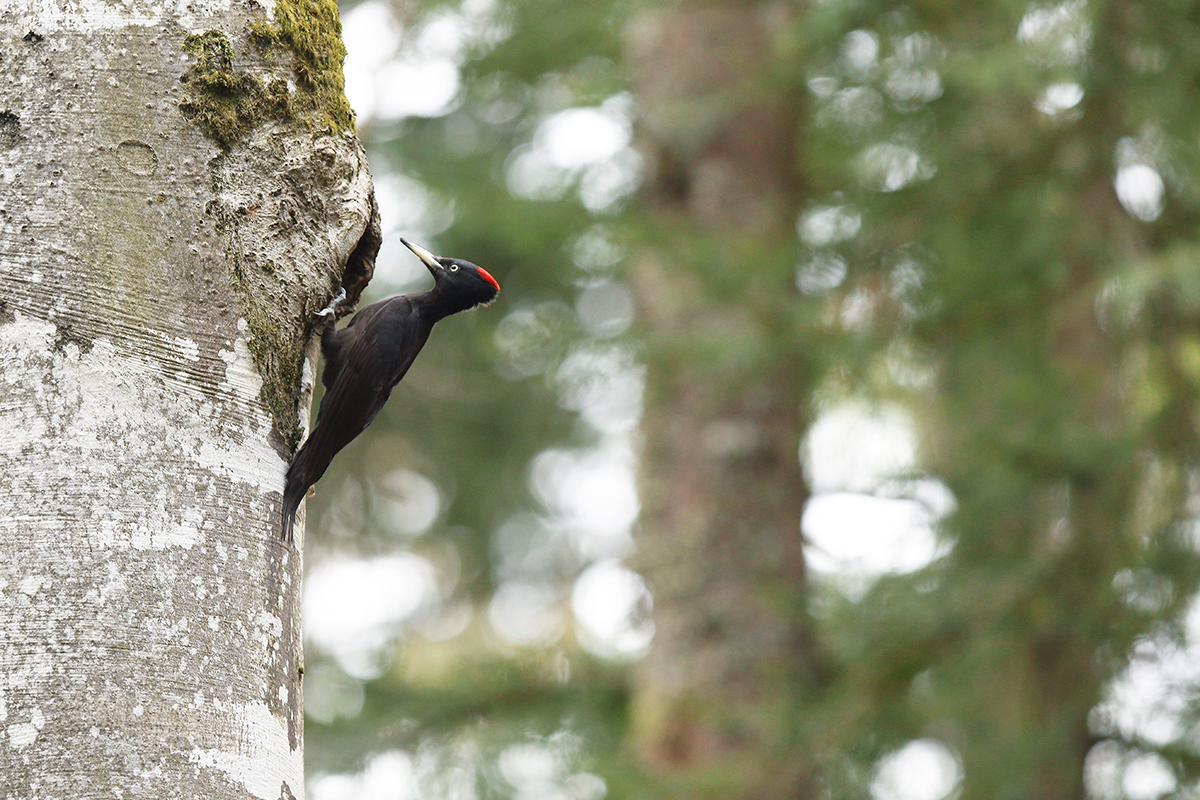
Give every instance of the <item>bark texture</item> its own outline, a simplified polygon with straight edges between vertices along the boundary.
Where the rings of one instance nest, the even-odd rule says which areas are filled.
[[[0,286],[0,626],[0,797],[294,798],[303,796],[299,552],[278,541],[279,495],[291,446],[302,434],[311,382],[310,312],[325,305],[345,276],[353,300],[370,277],[378,229],[365,157],[352,131],[329,121],[304,73],[312,59],[287,33],[284,10],[317,50],[338,41],[336,9],[329,3],[154,2],[58,4],[0,1]],[[231,81],[249,92],[264,86],[274,105],[235,112],[222,138],[197,113],[227,113]]]

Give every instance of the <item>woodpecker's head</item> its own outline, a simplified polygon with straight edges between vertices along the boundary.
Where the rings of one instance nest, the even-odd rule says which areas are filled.
[[[499,294],[500,288],[497,280],[481,267],[460,259],[439,257],[424,248],[401,237],[402,244],[414,252],[431,273],[435,281],[435,292],[453,300],[457,306],[460,302],[465,309],[489,303]]]

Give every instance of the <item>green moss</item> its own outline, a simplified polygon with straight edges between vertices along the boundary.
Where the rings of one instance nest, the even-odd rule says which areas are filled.
[[[247,28],[250,40],[261,49],[265,50],[280,43],[279,30],[268,21],[265,16],[260,16],[248,21]]]
[[[198,34],[191,34],[185,37],[182,49],[197,56],[205,69],[214,68],[227,70],[231,69],[233,54],[232,46],[227,37],[220,31],[211,30]]]
[[[186,90],[179,108],[226,152],[255,127],[267,120],[303,120],[314,129],[336,131],[354,128],[354,115],[345,97],[342,63],[346,55],[336,3],[331,0],[278,0],[275,9],[275,25],[262,16],[247,22],[247,39],[265,54],[277,49],[289,53],[294,89],[283,78],[267,82],[245,69],[236,69],[234,49],[227,35],[216,29],[186,36],[181,48],[197,57],[195,62],[180,78]]]
[[[337,15],[337,4],[332,0],[281,0],[275,4],[275,15],[284,41],[295,57],[294,71],[299,82],[307,88],[306,100],[310,102],[313,112],[322,115],[336,131],[354,127],[354,115],[346,98],[346,84],[342,75],[342,61],[346,59],[346,47],[342,42],[342,21]]]
[[[265,18],[250,22],[250,39],[261,48],[279,47],[292,55],[292,69],[296,82],[293,103],[297,116],[308,120],[317,127],[337,131],[353,128],[354,115],[345,97],[342,65],[346,52],[341,36],[341,27],[336,3],[331,0],[279,0],[275,7],[275,26],[269,24]]]
[[[180,78],[183,88],[180,110],[226,153],[268,121],[295,122],[319,132],[353,129],[354,117],[344,94],[342,67],[345,53],[336,3],[331,0],[277,0],[273,22],[262,14],[246,23],[245,36],[249,49],[238,51],[226,33],[214,29],[185,37],[181,48],[194,56],[194,62]],[[278,306],[268,301],[275,265],[248,263],[231,232],[226,254],[232,267],[232,283],[240,299],[248,328],[248,346],[263,381],[263,399],[283,440],[294,447],[301,435],[296,413],[306,337],[280,321]],[[220,216],[219,225],[235,230],[242,221],[232,212]]]
[[[249,335],[247,346],[263,378],[262,396],[277,429],[290,449],[299,444],[301,433],[296,414],[301,366],[305,358],[303,339],[297,336],[295,331],[280,324],[275,314],[271,310],[246,303],[245,308]]]
[[[271,88],[264,87],[263,82],[249,72],[235,69],[233,48],[227,36],[219,31],[212,30],[186,36],[181,49],[194,55],[196,60],[180,79],[185,87],[185,95],[179,106],[184,115],[227,152],[251,129],[266,119],[289,119],[292,114],[285,84],[282,97],[273,83]]]
[[[243,312],[247,325],[247,347],[263,380],[262,398],[282,439],[292,449],[298,444],[302,434],[296,412],[299,399],[301,371],[305,356],[306,335],[300,335],[294,328],[280,319],[279,310],[255,291],[252,281],[261,281],[261,277],[248,275],[254,266],[237,253],[229,253],[233,274],[233,285],[242,303]],[[264,266],[261,271],[272,272]]]
[[[230,269],[230,284],[241,305],[242,315],[246,322],[247,346],[262,381],[261,397],[283,442],[293,450],[302,437],[297,411],[301,391],[300,382],[309,330],[299,330],[282,312],[283,307],[277,293],[279,288],[275,265],[267,261],[259,262],[248,257],[244,250],[235,244],[239,239],[237,229],[245,212],[213,204],[212,211],[217,227],[226,239],[226,256]]]

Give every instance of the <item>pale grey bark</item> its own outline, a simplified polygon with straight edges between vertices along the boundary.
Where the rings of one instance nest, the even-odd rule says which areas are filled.
[[[272,5],[221,2],[0,0],[0,335],[0,797],[290,798],[303,796],[299,550],[278,541],[279,500],[285,466],[309,393],[262,365],[288,357],[279,341],[303,342],[309,315],[335,292],[343,266],[374,215],[369,174],[357,138],[299,121],[259,123],[226,153],[180,112],[181,76],[196,60],[182,49],[185,35],[218,28],[248,62],[247,16]]]

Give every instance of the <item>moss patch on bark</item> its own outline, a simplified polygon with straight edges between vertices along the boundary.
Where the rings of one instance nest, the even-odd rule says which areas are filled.
[[[315,130],[336,133],[354,127],[354,115],[345,97],[342,63],[346,55],[336,3],[331,0],[278,0],[273,23],[261,15],[247,23],[247,38],[259,52],[259,59],[238,58],[228,35],[216,29],[186,36],[181,47],[196,59],[180,78],[186,89],[179,109],[226,153],[256,127],[269,120],[302,121]],[[283,55],[287,63],[279,64],[276,57]]]
[[[224,32],[211,30],[186,36],[181,49],[194,55],[196,60],[180,79],[185,84],[186,94],[179,106],[183,114],[226,152],[249,131],[266,119],[288,120],[292,117],[290,93],[286,81],[279,79],[266,83],[247,70],[235,70],[233,46]]]
[[[250,23],[251,41],[268,50],[273,46],[282,48],[292,55],[291,67],[297,87],[293,99],[295,114],[310,120],[319,128],[331,128],[334,132],[354,127],[354,115],[345,96],[342,66],[346,53],[341,37],[341,24],[336,3],[332,0],[276,0],[274,26],[263,18]]]

